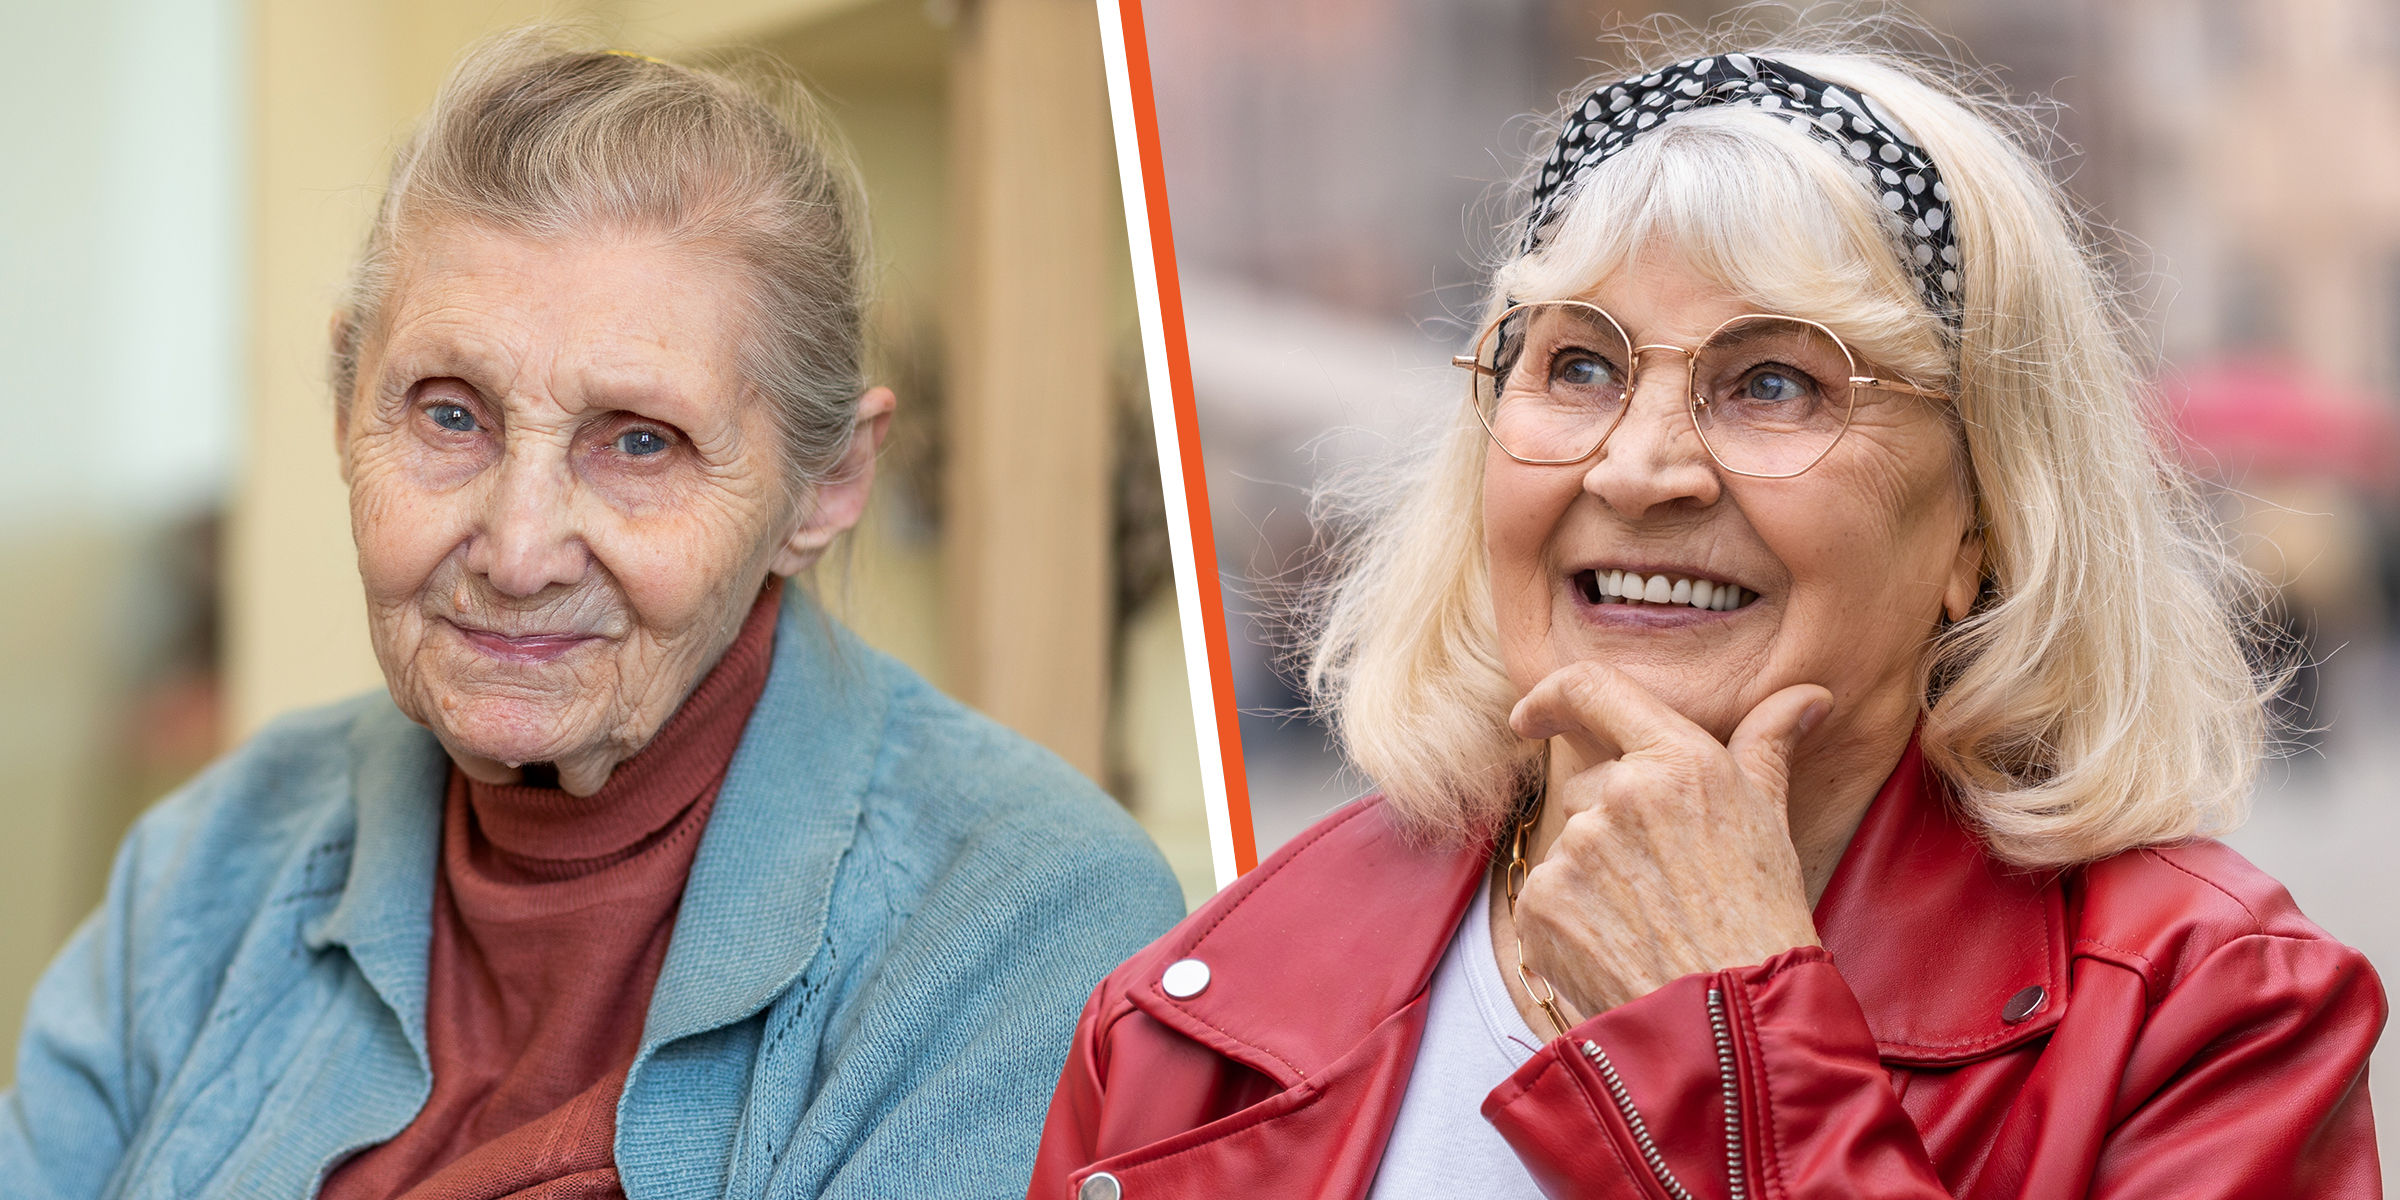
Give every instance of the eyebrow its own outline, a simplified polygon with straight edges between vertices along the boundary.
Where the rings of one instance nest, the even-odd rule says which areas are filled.
[[[402,333],[387,337],[379,355],[378,380],[401,374],[411,376],[402,387],[425,379],[449,377],[463,380],[494,397],[501,390],[487,385],[497,377],[516,373],[513,359],[496,341],[471,335],[432,337]]]
[[[705,392],[686,387],[666,364],[607,360],[569,363],[564,382],[587,416],[620,411],[679,426],[689,426],[701,415],[694,408],[704,402]],[[495,403],[502,402],[520,368],[501,342],[468,333],[463,336],[443,335],[393,338],[385,344],[379,376],[402,390],[426,379],[458,378]]]
[[[1805,347],[1808,343],[1800,330],[1791,328],[1778,329],[1754,326],[1746,329],[1736,329],[1724,335],[1724,340],[1718,344],[1737,348],[1758,342],[1782,342]]]

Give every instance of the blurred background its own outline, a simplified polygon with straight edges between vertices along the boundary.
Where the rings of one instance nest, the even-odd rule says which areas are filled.
[[[323,370],[327,316],[375,204],[390,150],[461,50],[482,35],[535,18],[587,21],[618,46],[668,56],[743,47],[809,80],[850,143],[868,187],[879,272],[873,372],[902,402],[871,515],[815,587],[870,641],[1059,753],[1123,800],[1160,841],[1193,899],[1214,890],[1094,10],[1090,0],[617,0],[543,4],[496,0],[0,0],[18,66],[0,76],[0,364],[0,411],[13,435],[0,483],[0,762],[0,821],[0,1082],[10,1078],[23,1003],[41,967],[99,898],[114,845],[140,810],[276,714],[382,685],[367,639]]]
[[[2108,242],[2113,268],[2156,351],[2159,392],[2250,561],[2281,588],[2282,616],[2310,657],[2285,705],[2300,735],[2265,771],[2251,822],[2232,842],[2290,887],[2313,917],[2400,979],[2400,665],[2392,634],[2400,587],[2400,0],[1918,0],[1917,20],[2013,96],[2040,104],[2053,137],[2041,151]],[[1309,490],[1336,471],[1369,470],[1464,400],[1449,359],[1469,338],[1494,227],[1512,215],[1503,187],[1539,140],[1525,113],[1546,113],[1605,56],[1604,35],[1658,13],[1714,25],[1732,6],[1702,2],[1627,8],[1566,0],[1146,0],[1145,9],[1224,591],[1231,622],[1244,751],[1261,856],[1367,785],[1345,771],[1279,665],[1274,597],[1309,580],[1318,548],[1343,534],[1309,521]],[[2400,1188],[2400,1120],[2386,1118],[2384,1160]],[[1742,14],[1772,29],[1796,19],[1780,6]]]

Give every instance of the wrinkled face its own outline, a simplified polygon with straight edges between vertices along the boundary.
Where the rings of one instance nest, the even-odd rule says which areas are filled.
[[[1820,683],[1835,695],[1824,737],[1903,738],[1916,718],[1919,659],[1945,608],[1962,615],[1974,598],[1980,557],[1971,537],[1972,507],[1938,401],[1862,388],[1848,431],[1812,469],[1786,480],[1743,477],[1721,470],[1698,437],[1686,405],[1686,359],[1671,352],[1644,352],[1629,406],[1601,456],[1568,466],[1529,466],[1489,449],[1484,490],[1487,546],[1504,663],[1520,693],[1565,664],[1594,658],[1614,665],[1723,741],[1764,697],[1795,683]],[[1756,310],[1668,256],[1655,254],[1583,297],[1614,314],[1636,344],[1696,345],[1721,323]],[[1610,602],[1605,584],[1613,577],[1659,599]],[[1770,374],[1755,383],[1763,396],[1781,396],[1794,381]],[[1709,608],[1689,603],[1695,592],[1716,600]],[[1740,607],[1714,599],[1730,586]],[[1585,370],[1584,363],[1560,363],[1552,370]]]
[[[640,235],[540,243],[454,224],[414,238],[337,429],[375,647],[393,697],[479,778],[528,762],[601,763],[598,777],[649,740],[728,645],[772,566],[791,571],[798,507],[784,476],[774,414],[733,372],[739,317],[730,269]]]

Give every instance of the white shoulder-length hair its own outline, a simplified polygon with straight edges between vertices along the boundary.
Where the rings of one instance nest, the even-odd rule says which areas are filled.
[[[1919,298],[1878,203],[1827,150],[1764,111],[1728,105],[1681,114],[1592,171],[1573,192],[1545,247],[1496,265],[1487,318],[1506,302],[1579,296],[1656,244],[1762,309],[1821,320],[1877,365],[1956,397],[1946,406],[1986,547],[1983,592],[1970,617],[1937,631],[1922,653],[1920,744],[1996,857],[2026,867],[2068,866],[2135,847],[2225,831],[2241,820],[2266,737],[2265,699],[2276,682],[2244,654],[2257,597],[2148,421],[2146,387],[2126,317],[2069,203],[2019,139],[2034,127],[2017,108],[1974,97],[1910,60],[1876,49],[1689,45],[1598,84],[1685,57],[1745,49],[1871,96],[1928,151],[1951,191],[1963,277],[1963,321],[1953,336]],[[1489,837],[1528,786],[1536,749],[1505,725],[1517,695],[1500,660],[1483,533],[1484,433],[1465,402],[1443,432],[1409,461],[1335,494],[1351,528],[1329,580],[1304,607],[1300,652],[1312,700],[1411,832],[1440,841]]]

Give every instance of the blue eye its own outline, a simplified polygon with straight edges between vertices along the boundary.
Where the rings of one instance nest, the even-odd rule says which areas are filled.
[[[621,434],[615,441],[614,445],[620,452],[635,456],[647,456],[667,450],[669,444],[663,436],[655,431],[646,429],[634,429]]]
[[[453,403],[438,403],[427,409],[428,414],[435,423],[445,429],[457,432],[475,432],[478,426],[471,412],[461,405]]]
[[[1613,366],[1604,360],[1586,355],[1576,354],[1561,357],[1552,364],[1552,382],[1574,388],[1596,388],[1614,386],[1617,381],[1617,374]]]
[[[1785,402],[1804,398],[1809,390],[1807,384],[1797,376],[1780,370],[1768,369],[1753,373],[1742,387],[1743,399],[1771,402]]]

